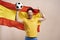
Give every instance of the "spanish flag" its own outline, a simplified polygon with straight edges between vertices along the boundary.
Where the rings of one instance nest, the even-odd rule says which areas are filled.
[[[0,0],[0,25],[5,25],[9,27],[15,27],[21,30],[24,30],[24,24],[20,23],[16,21],[15,21],[16,9],[15,4],[10,3],[6,2]],[[20,20],[21,16],[28,18],[27,17],[27,13],[26,12],[29,7],[27,6],[22,6],[24,7],[20,10],[19,17]],[[37,15],[40,15],[40,13],[38,9],[34,9],[35,12],[34,13],[35,16],[40,17]],[[39,27],[41,22],[38,22],[38,28],[37,29],[39,33]]]

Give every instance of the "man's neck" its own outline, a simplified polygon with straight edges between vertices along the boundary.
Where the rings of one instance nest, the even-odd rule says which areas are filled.
[[[32,17],[28,17],[28,19],[32,19]]]

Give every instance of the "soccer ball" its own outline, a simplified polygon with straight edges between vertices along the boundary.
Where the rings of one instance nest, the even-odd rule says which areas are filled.
[[[16,8],[17,10],[22,9],[23,4],[18,2],[17,4],[16,2]]]

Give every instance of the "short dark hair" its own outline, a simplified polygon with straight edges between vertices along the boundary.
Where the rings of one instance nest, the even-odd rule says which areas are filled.
[[[27,12],[27,14],[30,9],[33,13],[34,12],[33,8],[28,8],[26,12]]]

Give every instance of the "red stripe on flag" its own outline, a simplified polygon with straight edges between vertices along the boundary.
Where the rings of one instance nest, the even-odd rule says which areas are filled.
[[[6,7],[7,8],[14,10],[16,10],[15,4],[9,3],[4,1],[0,1],[0,5],[2,5]]]
[[[11,27],[15,27],[21,30],[24,30],[24,25],[21,23],[11,20],[5,18],[1,18],[0,16],[0,25],[5,25]]]
[[[0,1],[0,5],[1,5],[12,10],[16,10],[16,8],[15,4],[9,3],[10,2]],[[19,11],[26,12],[28,8],[31,8],[28,6],[23,6],[23,8]],[[34,9],[34,14],[37,14],[39,12],[38,9]]]
[[[21,30],[24,30],[24,25],[21,23],[11,20],[4,18],[0,17],[0,25],[4,25],[10,27],[14,27]],[[38,25],[37,32],[40,32],[40,25]]]

